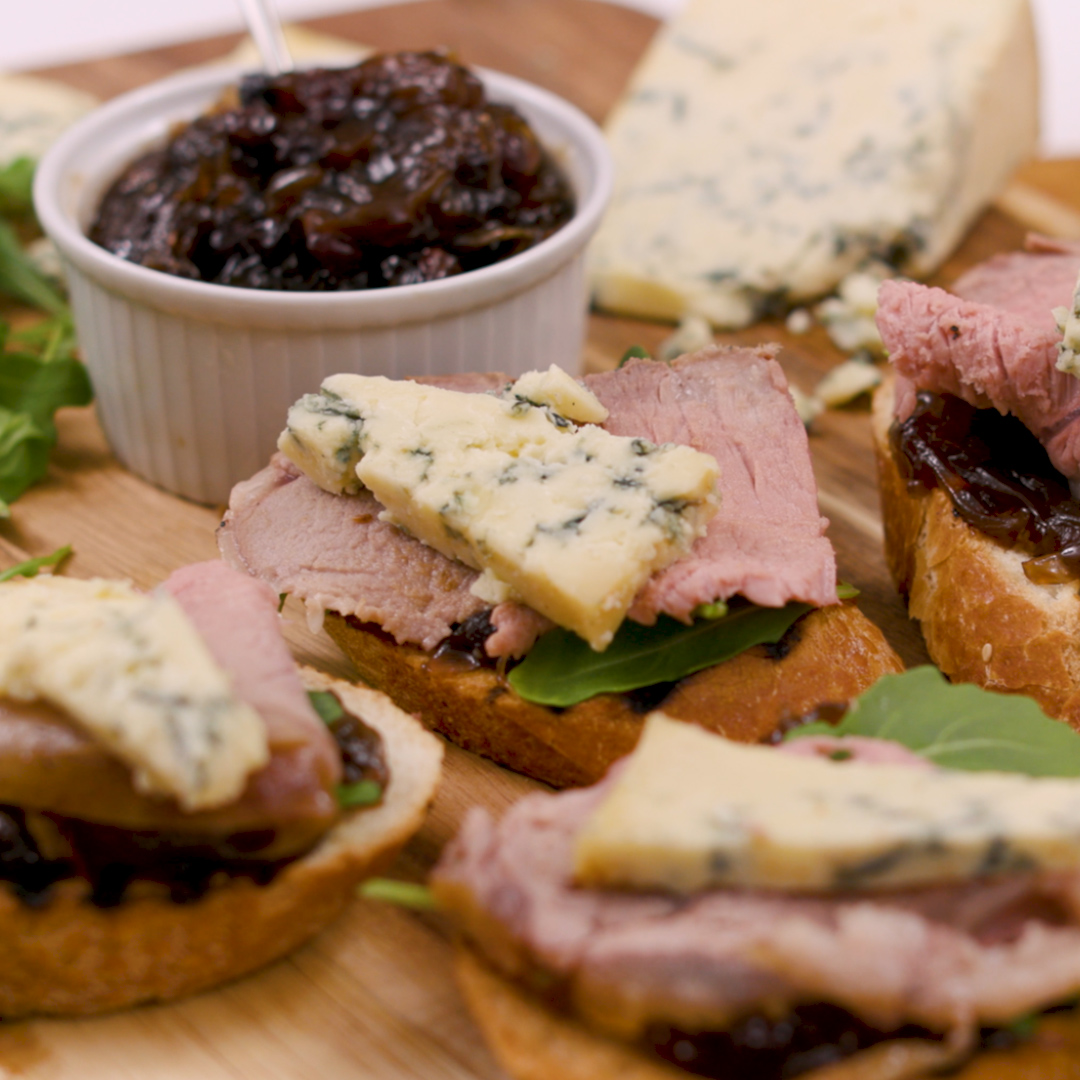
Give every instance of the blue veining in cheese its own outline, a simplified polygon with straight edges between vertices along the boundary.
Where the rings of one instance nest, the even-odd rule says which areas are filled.
[[[1037,132],[1037,74],[1033,32],[1026,0],[766,0],[745,4],[690,0],[678,17],[661,30],[605,127],[618,169],[613,201],[589,252],[595,300],[602,307],[631,314],[675,319],[694,312],[721,326],[743,326],[757,317],[772,295],[792,302],[827,292],[869,255],[887,256],[909,273],[922,274],[935,268],[1020,162],[1034,151]]]
[[[591,422],[578,426],[559,409],[581,418],[604,419],[607,411],[588,389],[557,370],[525,375],[502,395],[461,393],[405,381],[341,374],[324,381],[320,394],[304,396],[291,410],[278,447],[319,486],[335,493],[354,491],[360,482],[386,507],[383,516],[435,549],[482,572],[480,586],[486,599],[517,598],[600,649],[606,648],[634,598],[649,576],[687,551],[718,507],[716,460],[689,447],[611,435]]]

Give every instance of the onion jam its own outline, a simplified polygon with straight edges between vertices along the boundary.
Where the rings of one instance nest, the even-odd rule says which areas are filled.
[[[813,1070],[837,1064],[880,1043],[904,1038],[941,1043],[942,1035],[911,1023],[889,1030],[877,1029],[842,1007],[826,1003],[797,1005],[779,1018],[756,1012],[744,1017],[725,1030],[688,1031],[658,1022],[650,1025],[635,1045],[645,1056],[658,1058],[693,1076],[716,1080],[788,1080]],[[554,1013],[572,1017],[576,1015],[569,981],[537,965],[526,969],[516,980],[525,992],[534,995]],[[1010,1049],[1031,1033],[1029,1024],[1010,1028],[980,1028],[976,1050]]]
[[[107,192],[89,234],[92,240],[120,257],[166,273],[213,283],[272,290],[327,291],[379,288],[441,279],[494,263],[538,243],[571,219],[574,207],[569,186],[525,120],[512,107],[488,102],[479,78],[436,52],[378,55],[352,68],[307,70],[278,76],[250,75],[240,83],[238,108],[219,108],[181,128],[168,144],[134,161]]]
[[[760,1015],[751,1016],[723,1032],[689,1033],[659,1025],[650,1031],[645,1048],[690,1074],[717,1080],[785,1080],[835,1064],[882,1042],[899,1039],[941,1041],[941,1036],[912,1024],[887,1032],[879,1031],[838,1006],[819,1004],[798,1007],[779,1020]],[[1024,1032],[1006,1028],[981,1028],[976,1050],[1006,1050],[1024,1041]]]
[[[648,1042],[659,1057],[695,1075],[720,1080],[732,1077],[748,1080],[785,1080],[815,1069],[838,1063],[858,1052],[887,1040],[901,1038],[939,1040],[940,1036],[913,1025],[889,1032],[878,1031],[838,1006],[819,1004],[798,1007],[782,1019],[774,1020],[762,1015],[748,1017],[727,1031],[694,1033],[658,1026],[650,1032]]]
[[[949,496],[958,517],[1005,546],[1030,554],[1024,565],[1025,575],[1035,584],[1053,584],[1080,578],[1080,504],[1072,499],[1067,480],[1052,466],[1044,448],[1020,421],[991,409],[978,409],[951,395],[919,391],[913,415],[901,423],[894,423],[890,432],[891,447],[909,492],[923,492],[939,486]]]

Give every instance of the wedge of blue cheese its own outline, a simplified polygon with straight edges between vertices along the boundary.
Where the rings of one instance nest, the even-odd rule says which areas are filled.
[[[46,577],[0,584],[0,695],[23,701],[44,700],[64,710],[79,727],[131,768],[135,787],[142,793],[174,798],[186,811],[209,809],[237,800],[250,774],[267,764],[269,752],[265,723],[251,707],[235,699],[228,674],[220,668],[175,599],[162,592],[143,595],[125,583]]]
[[[596,650],[606,648],[635,596],[651,575],[686,552],[718,508],[716,460],[689,447],[611,435],[588,420],[604,420],[607,411],[592,393],[558,369],[525,375],[502,395],[464,393],[379,377],[336,375],[324,381],[320,394],[304,396],[291,410],[278,447],[319,486],[338,494],[368,488],[385,508],[383,516],[437,550],[482,572],[478,590],[488,600],[517,599],[582,637]]]
[[[605,799],[578,836],[575,854],[575,878],[585,886],[670,890],[681,894],[720,886],[818,892],[888,889],[956,882],[987,875],[1028,870],[1073,870],[1080,867],[1080,781],[840,761],[782,753],[770,747],[739,745],[655,712],[647,720],[642,739]]]
[[[632,315],[676,319],[693,312],[722,327],[738,327],[757,319],[774,298],[792,302],[826,293],[869,256],[883,256],[909,274],[924,275],[939,264],[1021,161],[1035,152],[1037,135],[1037,58],[1027,0],[905,0],[901,3],[831,0],[802,4],[770,0],[750,4],[689,0],[678,16],[660,30],[605,127],[617,170],[614,198],[589,252],[594,299],[603,308]]]
[[[99,102],[93,96],[60,83],[32,76],[5,74],[0,76],[0,167],[20,157],[39,158],[66,129],[96,106]]]

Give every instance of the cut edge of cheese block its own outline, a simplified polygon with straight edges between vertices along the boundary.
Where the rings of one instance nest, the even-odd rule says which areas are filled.
[[[589,250],[589,275],[595,305],[621,315],[674,320],[689,314],[701,315],[718,328],[736,328],[750,324],[778,302],[789,305],[823,295],[868,258],[881,257],[914,236],[918,241],[900,262],[899,270],[922,277],[940,265],[1021,162],[1035,153],[1038,139],[1038,69],[1033,21],[1026,0],[1002,0],[994,16],[992,61],[983,56],[965,61],[986,67],[975,78],[978,88],[967,102],[948,102],[950,167],[935,179],[934,210],[901,225],[890,221],[885,207],[880,220],[843,222],[847,242],[829,255],[823,241],[832,223],[808,213],[805,222],[769,222],[773,234],[800,233],[802,250],[791,241],[766,269],[737,266],[732,273],[705,273],[707,258],[724,256],[713,245],[693,269],[680,265],[679,245],[707,244],[700,222],[671,209],[658,214],[654,230],[639,208],[642,199],[663,197],[645,193],[632,203],[625,193],[630,186],[657,181],[640,163],[647,151],[631,117],[636,98],[689,97],[691,91],[665,83],[674,41],[706,19],[713,0],[691,0],[687,7],[658,33],[605,126],[618,170],[613,202]],[[688,146],[685,161],[674,162],[666,144],[654,151],[674,178],[678,166],[694,176],[707,170],[738,170],[740,155],[716,140],[724,159],[709,160],[709,145]],[[727,207],[733,248],[738,245],[739,215],[756,212],[728,199]],[[694,48],[703,56],[714,49],[719,58],[711,65],[722,73],[723,42],[693,40]],[[660,253],[654,260],[641,257],[641,241],[626,238],[652,232]],[[700,95],[723,101],[721,88],[705,86]],[[779,25],[796,17],[777,9],[775,19]],[[969,19],[991,17],[973,6]],[[913,187],[926,184],[924,175],[910,181]],[[768,59],[761,55],[754,63],[768,68]],[[725,121],[719,114],[714,127],[721,132]],[[763,0],[765,7],[778,7],[778,0]],[[763,240],[753,246],[760,251],[770,246]],[[661,73],[651,86],[654,69]]]
[[[982,90],[974,107],[966,153],[967,163],[959,172],[960,183],[953,200],[944,202],[927,247],[915,253],[903,270],[918,276],[924,276],[934,271],[959,243],[975,219],[1004,187],[1018,166],[1037,153],[1039,136],[1039,76],[1037,43],[1033,17],[1028,2],[1017,4],[1012,23],[1002,35],[1003,47],[996,67],[983,80]]]

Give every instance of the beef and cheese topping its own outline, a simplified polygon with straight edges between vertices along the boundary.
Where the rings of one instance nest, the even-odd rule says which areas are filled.
[[[579,428],[560,408],[581,419],[605,419],[606,411],[590,392],[557,370],[526,375],[504,395],[470,394],[378,377],[335,375],[324,382],[320,393],[303,397],[292,409],[278,447],[321,488],[338,494],[368,488],[385,509],[383,516],[441,553],[483,572],[480,584],[489,599],[516,598],[603,650],[638,592],[653,573],[687,552],[717,509],[715,458],[686,447],[612,435],[588,422]]]
[[[1080,782],[991,772],[974,773],[886,764],[857,764],[781,753],[771,748],[739,745],[657,713],[651,716],[636,752],[576,840],[576,879],[583,885],[665,889],[683,893],[718,886],[814,891],[906,888],[1018,871],[1080,869]]]
[[[132,768],[134,786],[143,793],[174,798],[184,810],[195,811],[229,804],[243,792],[248,776],[270,760],[266,728],[258,713],[235,697],[228,675],[220,668],[175,599],[165,593],[142,594],[124,583],[56,578],[43,578],[0,585],[0,695],[23,701],[43,699],[65,710],[76,724]]]

